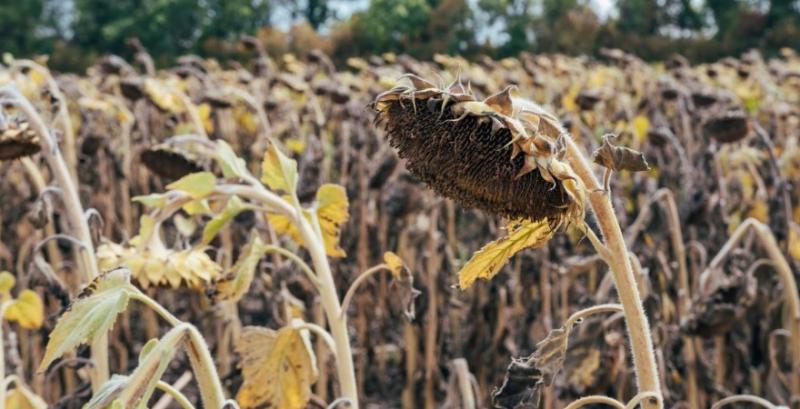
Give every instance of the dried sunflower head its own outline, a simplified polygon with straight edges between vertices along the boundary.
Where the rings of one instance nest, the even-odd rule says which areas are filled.
[[[33,155],[41,150],[40,142],[38,134],[32,129],[27,121],[13,119],[6,121],[0,118],[0,161],[17,159]]]
[[[222,268],[203,251],[199,249],[191,249],[176,251],[158,246],[148,247],[138,251],[136,247],[125,246],[114,243],[100,245],[97,251],[98,265],[101,270],[110,270],[124,265],[129,268],[133,276],[142,287],[146,288],[150,286],[168,286],[172,288],[178,288],[183,283],[190,288],[201,289],[221,274]]]
[[[511,87],[480,101],[459,79],[444,90],[415,75],[407,75],[411,85],[396,87],[378,96],[372,105],[377,113],[376,122],[384,126],[390,143],[406,161],[409,171],[437,192],[466,206],[511,218],[522,218],[534,220],[548,219],[554,226],[564,221],[577,221],[583,218],[584,189],[567,164],[560,159],[559,140],[566,132],[557,119],[532,102],[511,96]]]
[[[176,180],[188,174],[201,171],[203,167],[191,153],[168,144],[160,144],[151,147],[145,150],[141,154],[141,161],[149,170],[166,179],[171,180]]]

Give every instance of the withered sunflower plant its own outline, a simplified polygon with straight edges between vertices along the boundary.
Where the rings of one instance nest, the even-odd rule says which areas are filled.
[[[663,406],[649,327],[635,281],[627,249],[609,197],[609,185],[598,181],[585,155],[556,117],[534,102],[512,95],[516,87],[511,86],[482,100],[459,78],[447,86],[438,86],[414,74],[405,74],[406,83],[379,94],[373,102],[376,124],[384,129],[387,138],[412,174],[437,193],[470,208],[474,208],[508,219],[506,236],[488,244],[475,253],[458,273],[461,289],[469,288],[478,278],[489,279],[498,273],[512,255],[524,249],[543,246],[562,226],[574,225],[583,231],[612,270],[621,303],[598,306],[576,312],[561,331],[567,334],[578,318],[595,313],[622,310],[625,314],[640,392],[630,403],[639,402],[647,408]],[[504,384],[493,393],[494,401],[501,401],[509,390],[519,389],[518,371],[528,371],[539,374],[548,386],[552,381],[552,363],[562,358],[567,345],[567,336],[550,334],[530,357],[514,359],[509,367]],[[634,151],[604,143],[606,152],[596,152],[595,157],[605,155],[618,165],[642,156]],[[603,241],[584,222],[586,202],[591,205],[602,233]],[[609,397],[597,396],[579,404],[608,402]],[[607,167],[606,178],[619,167],[598,161]],[[562,354],[542,354],[555,346]],[[643,157],[636,167],[646,169]]]

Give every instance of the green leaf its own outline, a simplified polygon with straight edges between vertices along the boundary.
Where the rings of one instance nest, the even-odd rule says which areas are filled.
[[[248,208],[243,201],[236,196],[232,196],[228,201],[223,211],[213,217],[205,226],[203,232],[202,244],[206,244],[210,243],[222,228],[237,215]]]
[[[217,141],[217,159],[220,166],[222,168],[223,174],[226,178],[234,178],[232,177],[244,178],[249,172],[243,159],[239,158],[227,142],[221,139]]]
[[[264,155],[262,163],[262,176],[261,181],[274,190],[281,190],[288,193],[294,193],[296,188],[297,178],[297,162],[283,154],[274,144],[271,143]]]
[[[209,195],[214,190],[216,178],[212,172],[198,172],[187,175],[176,181],[168,185],[167,188],[173,190],[178,190],[189,194],[193,199],[201,199]]]
[[[37,372],[42,372],[55,360],[67,352],[74,349],[81,344],[90,343],[98,337],[107,333],[112,327],[118,314],[125,310],[129,301],[130,279],[130,272],[126,269],[119,268],[108,272],[98,277],[89,284],[58,320],[54,329],[50,334],[45,353]]]
[[[147,195],[136,196],[131,199],[132,201],[141,203],[147,207],[156,208],[162,208],[166,205],[167,201],[167,195],[163,193],[155,193]]]

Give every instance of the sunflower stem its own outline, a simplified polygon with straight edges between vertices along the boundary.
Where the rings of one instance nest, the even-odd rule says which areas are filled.
[[[51,169],[51,173],[62,192],[62,198],[69,227],[73,236],[77,238],[84,246],[75,251],[78,264],[83,275],[83,280],[86,284],[99,275],[94,246],[75,182],[76,175],[72,174],[61,153],[57,140],[33,106],[18,90],[13,83],[0,87],[0,98],[8,98],[28,119],[32,128],[40,137],[42,145],[42,153]],[[91,346],[91,356],[94,363],[91,374],[92,388],[95,392],[109,378],[108,355],[108,335],[103,333]]]
[[[604,188],[597,179],[585,156],[571,137],[565,137],[566,157],[572,168],[589,192],[589,201],[595,214],[609,253],[607,262],[611,270],[626,320],[626,325],[631,344],[639,392],[653,392],[661,397],[661,390],[649,326],[639,293],[625,242],[608,193],[600,190]],[[648,400],[642,403],[645,409],[654,408],[658,406]]]

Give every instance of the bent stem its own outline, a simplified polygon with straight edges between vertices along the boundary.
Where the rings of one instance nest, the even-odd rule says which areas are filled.
[[[159,381],[155,387],[174,399],[182,409],[195,409],[194,407],[188,399],[182,392],[175,388],[171,385],[163,381]]]
[[[577,409],[588,405],[592,405],[603,404],[611,407],[615,409],[625,409],[625,405],[619,401],[613,398],[607,396],[599,395],[591,395],[575,400],[565,407],[565,409]]]
[[[589,200],[598,222],[606,247],[609,251],[607,262],[611,270],[626,320],[626,325],[633,353],[633,359],[639,391],[651,391],[661,396],[661,390],[649,326],[639,294],[625,242],[608,193],[604,192],[584,155],[571,137],[565,137],[566,147],[566,157],[572,168],[589,193]],[[645,408],[658,407],[648,401],[645,402]]]
[[[778,409],[779,407],[764,399],[757,396],[744,394],[746,395],[736,395],[730,396],[719,401],[712,406],[711,409],[718,409],[726,405],[733,403],[742,402],[753,403],[768,409]]]
[[[180,328],[187,336],[185,345],[197,382],[204,408],[211,408],[223,407],[225,399],[224,394],[213,359],[210,354],[208,346],[199,332],[193,325],[181,321],[153,299],[137,289],[133,288],[129,292],[130,298],[143,303],[152,309],[176,329]]]
[[[72,235],[82,242],[84,248],[76,250],[77,261],[83,276],[83,282],[88,283],[99,275],[98,267],[91,235],[74,179],[78,175],[72,175],[62,155],[56,139],[33,106],[18,90],[13,83],[0,87],[0,97],[5,97],[28,118],[32,128],[40,137],[42,147],[41,151],[51,169],[51,173],[62,193],[62,199],[66,216]],[[101,385],[109,378],[107,333],[97,339],[91,346],[91,355],[93,362],[91,375],[92,389],[96,392]]]
[[[352,283],[344,297],[341,306],[341,315],[342,319],[346,319],[346,312],[351,300],[359,286],[367,279],[379,271],[384,270],[391,271],[390,267],[385,264],[379,264],[368,269],[358,276],[358,278]]]

